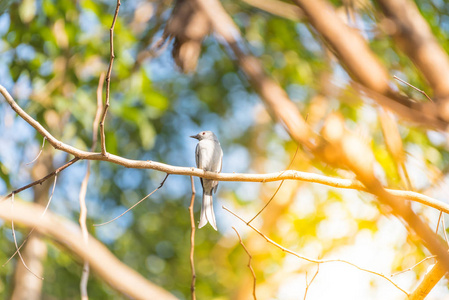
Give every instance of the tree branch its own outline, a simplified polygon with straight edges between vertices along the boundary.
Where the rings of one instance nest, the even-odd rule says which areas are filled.
[[[79,158],[75,158],[70,161],[64,165],[58,168],[44,177],[29,184],[17,189],[13,191],[9,194],[1,198],[0,197],[0,202],[1,202],[12,196],[12,194],[16,194],[35,185],[40,184],[41,184],[48,179],[56,175],[60,172],[73,164],[79,160]]]
[[[252,256],[249,251],[244,244],[241,237],[239,233],[235,228],[236,227],[232,227],[236,233],[239,239],[239,241],[241,245],[247,254],[249,258],[248,263],[248,265],[247,265],[251,272],[253,279],[253,284],[252,293],[254,300],[257,300],[256,293],[256,286],[257,278],[254,269],[253,269],[251,264],[252,258]],[[248,222],[248,223],[249,224],[251,221]]]
[[[281,245],[277,243],[268,237],[255,227],[246,221],[226,207],[222,206],[223,209],[227,211],[240,220],[262,237],[269,243],[273,245],[281,250],[285,252],[312,263],[320,264],[323,263],[338,262],[346,264],[354,267],[362,271],[376,275],[388,281],[398,289],[404,293],[408,296],[407,292],[401,288],[394,282],[389,278],[382,274],[377,272],[362,268],[355,264],[345,260],[339,259],[317,259],[311,258],[304,256]]]
[[[298,7],[296,5],[285,2],[278,0],[242,0],[247,4],[277,16],[288,19],[293,21],[298,22],[303,16],[302,10]]]
[[[439,44],[426,21],[421,14],[413,1],[405,0],[376,0],[385,15],[390,21],[388,31],[391,32],[397,44],[407,55],[421,71],[434,91],[437,100],[441,98],[449,97],[449,85],[446,80],[449,76],[449,59],[447,53]]]
[[[302,117],[297,107],[287,96],[285,92],[280,86],[267,76],[260,61],[254,57],[244,52],[238,47],[237,42],[243,43],[240,32],[222,6],[219,1],[205,0],[197,0],[198,5],[207,15],[215,31],[221,35],[226,44],[230,47],[237,58],[240,67],[261,96],[269,110],[273,112],[275,120],[283,124],[293,140],[306,147],[317,157],[330,165],[349,168],[365,186],[369,192],[377,196],[378,200],[392,209],[393,214],[405,221],[409,230],[413,230],[421,239],[429,250],[444,264],[445,268],[449,271],[449,257],[442,241],[419,216],[414,213],[408,202],[404,201],[385,190],[375,175],[374,169],[375,161],[374,155],[369,147],[357,136],[346,130],[343,119],[335,114],[329,116],[322,130],[322,137],[313,135],[311,130]],[[327,23],[329,18],[335,18],[320,0],[310,1],[296,0],[301,6],[305,13],[309,14],[315,8],[314,14],[319,14]],[[378,89],[382,92],[386,92],[382,79],[374,79],[368,83],[370,87]],[[338,34],[335,28],[330,28],[331,32]],[[322,10],[318,9],[317,5],[322,5]],[[356,43],[359,39],[353,39]],[[380,77],[382,72],[378,71]],[[374,76],[371,72],[370,76]]]
[[[128,297],[139,299],[177,299],[172,294],[158,286],[150,282],[138,273],[121,262],[101,243],[93,237],[89,235],[89,245],[88,247],[82,242],[83,238],[79,227],[74,223],[55,215],[48,211],[42,218],[36,217],[42,215],[43,208],[34,204],[26,204],[22,202],[16,202],[14,208],[14,213],[10,213],[7,207],[7,201],[0,204],[0,217],[6,221],[14,220],[15,222],[27,227],[36,227],[37,231],[50,237],[68,249],[74,254],[84,260],[88,261],[93,271],[114,289]]]
[[[190,221],[191,225],[190,244],[190,264],[192,275],[191,285],[190,289],[191,293],[191,298],[192,300],[196,300],[195,287],[196,279],[196,275],[194,261],[195,236],[196,226],[195,227],[194,210],[194,202],[196,193],[194,184],[194,180],[192,176],[190,177],[191,181],[191,184],[192,192],[190,204],[189,209]]]
[[[378,101],[385,100],[378,97],[372,97],[381,105],[386,105],[398,114],[424,126],[437,128],[441,130],[445,129],[448,123],[448,119],[443,120],[439,118],[437,106],[432,103],[417,103],[393,91],[389,86],[389,76],[386,69],[370,49],[361,35],[342,22],[333,8],[331,4],[326,1],[320,0],[311,1],[305,0],[293,0],[303,11],[311,25],[317,30],[327,43],[328,46],[339,59],[351,77],[367,89],[384,96],[387,101]]]
[[[128,168],[145,169],[151,169],[163,172],[168,174],[193,176],[222,181],[259,182],[269,182],[285,180],[297,180],[316,183],[338,188],[352,189],[370,192],[362,183],[356,180],[334,178],[327,176],[293,170],[287,170],[274,173],[262,174],[220,173],[209,172],[199,169],[191,167],[179,167],[152,161],[144,161],[127,159],[116,155],[110,154],[106,157],[98,153],[84,151],[66,144],[58,140],[54,137],[40,124],[20,108],[4,87],[0,85],[0,91],[13,109],[21,117],[37,130],[40,134],[47,138],[50,144],[55,148],[75,156],[69,163],[51,173],[45,177],[22,188],[15,190],[15,194],[33,185],[38,184],[44,181],[80,159],[97,160],[111,162]],[[397,197],[418,202],[422,204],[427,205],[444,212],[449,213],[449,204],[415,192],[409,191],[387,189],[388,192]],[[283,110],[277,113],[283,118],[293,115],[287,112],[285,116]],[[291,124],[285,120],[284,124],[294,130],[295,122]],[[0,200],[1,201],[11,196],[11,193]],[[307,134],[308,130],[301,134]],[[296,106],[294,111],[297,111]]]
[[[79,220],[80,226],[83,236],[83,242],[88,246],[88,231],[86,222],[87,216],[87,207],[85,199],[87,190],[87,187],[90,175],[90,161],[88,160],[86,168],[86,173],[81,185],[79,195],[80,209],[80,213]],[[95,117],[92,126],[92,140],[91,151],[95,150],[97,143],[98,132],[98,128],[102,110],[103,110],[102,93],[102,89],[104,84],[105,74],[101,73],[98,84],[97,89],[97,107]],[[84,300],[88,300],[88,292],[87,287],[89,276],[89,263],[85,260],[83,268],[80,284],[81,298]]]
[[[409,296],[408,300],[420,300],[425,298],[430,292],[434,287],[446,273],[446,269],[441,262],[437,262],[430,271],[426,274],[424,278],[415,290]]]
[[[107,155],[105,141],[104,124],[108,109],[109,105],[110,91],[110,82],[112,70],[113,63],[115,56],[113,39],[115,26],[121,2],[120,0],[117,0],[117,3],[113,19],[110,30],[109,29],[110,35],[110,59],[106,77],[106,81],[107,85],[106,90],[106,97],[101,119],[99,126],[100,126],[101,150],[102,155],[105,156]]]

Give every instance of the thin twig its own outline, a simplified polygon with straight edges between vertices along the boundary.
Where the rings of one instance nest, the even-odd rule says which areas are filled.
[[[310,287],[314,280],[317,276],[319,271],[319,268],[320,264],[317,264],[317,269],[315,273],[310,282],[307,281],[307,271],[306,274],[306,287],[304,297],[303,299],[306,300],[307,295],[309,287]]]
[[[425,96],[429,101],[433,103],[433,100],[422,90],[421,90],[407,82],[401,79],[394,75],[393,77],[397,80],[405,84],[419,92]]]
[[[438,257],[435,255],[431,255],[433,256],[429,256],[423,259],[419,262],[414,265],[413,266],[399,272],[392,274],[391,273],[391,277],[404,273],[408,271],[410,271],[416,267],[417,266],[426,261],[430,259]]]
[[[191,286],[190,291],[191,289],[191,296],[192,300],[196,300],[195,288],[196,276],[194,262],[194,258],[195,236],[195,231],[196,229],[194,217],[194,203],[196,191],[195,190],[194,181],[193,176],[190,176],[191,180],[192,193],[191,200],[189,208],[190,219],[191,225],[190,246],[190,264],[192,275]]]
[[[81,159],[77,157],[75,157],[75,158],[69,161],[69,162],[62,166],[58,168],[44,177],[29,184],[13,191],[9,194],[1,198],[0,197],[0,202],[7,199],[13,195],[18,193],[35,185],[43,183],[45,181],[53,176],[57,175],[60,172],[73,164],[79,160]]]
[[[86,173],[81,185],[80,190],[79,196],[80,210],[79,222],[81,229],[84,244],[87,246],[88,244],[88,239],[89,235],[86,222],[87,216],[87,212],[86,197],[87,187],[90,175],[90,161],[88,161],[86,168]],[[102,90],[104,82],[105,74],[101,73],[98,84],[97,91],[97,107],[96,112],[92,126],[92,140],[91,151],[95,150],[97,144],[98,128],[102,110],[103,109],[102,96]],[[89,277],[90,269],[89,262],[85,259],[83,266],[82,274],[80,284],[81,300],[88,300],[88,293],[87,286]]]
[[[26,264],[19,250],[16,236],[14,226],[14,220],[12,217],[11,222],[11,226],[14,243],[16,248],[16,252],[17,252],[24,267],[32,274],[37,278],[41,280],[45,279],[44,278],[39,276],[32,271]],[[11,197],[11,214],[13,217],[14,213],[14,192]]]
[[[113,64],[115,56],[114,49],[114,41],[113,43],[114,31],[116,22],[119,10],[121,4],[120,0],[117,0],[117,3],[112,23],[110,29],[110,59],[106,77],[106,84],[107,82],[106,93],[105,105],[104,107],[100,124],[101,152],[103,156],[107,156],[105,141],[104,124],[108,109],[109,105],[110,93],[110,82]]]
[[[252,225],[247,223],[245,220],[229,209],[224,206],[221,207],[230,213],[243,222],[257,233],[262,237],[269,243],[275,246],[285,252],[307,261],[309,262],[321,264],[322,263],[336,262],[340,262],[354,267],[362,271],[373,274],[382,278],[388,281],[392,284],[397,288],[408,296],[407,292],[401,288],[389,278],[382,274],[377,272],[362,268],[357,265],[342,259],[336,259],[320,260],[306,257],[286,248],[275,242],[269,238]]]
[[[12,259],[25,244],[28,240],[31,235],[35,229],[36,227],[34,226],[29,232],[21,244],[18,248],[2,266],[3,267]],[[56,184],[57,180],[57,175],[55,175],[55,177],[53,187],[48,201],[46,206],[44,210],[40,216],[38,220],[39,220],[44,216],[48,209],[50,205],[52,198],[54,194]]]
[[[440,211],[438,220],[436,229],[435,233],[438,234],[438,228],[439,230],[440,221],[443,213],[444,212]]]
[[[446,243],[449,245],[449,243],[447,235],[447,231],[446,229],[444,216],[442,217],[443,229],[444,235]]]
[[[252,257],[252,256],[244,244],[240,235],[236,229],[235,227],[232,227],[236,233],[239,239],[239,241],[243,248],[247,254],[249,258],[248,265],[247,265],[251,272],[253,277],[253,296],[254,300],[256,300],[257,299],[256,294],[256,282],[257,280],[255,272],[251,265]]]
[[[44,137],[43,140],[43,142],[40,150],[36,157],[31,161],[30,162],[25,164],[25,165],[29,165],[33,163],[38,159],[42,152],[45,144],[46,137]]]
[[[105,225],[110,223],[116,220],[124,215],[131,210],[136,206],[149,197],[163,186],[166,180],[170,174],[166,174],[165,178],[164,179],[158,187],[150,193],[133,205],[131,207],[121,214],[113,219],[103,223],[99,224],[93,224],[93,226],[97,227]]]
[[[285,180],[282,180],[278,187],[272,196],[269,200],[263,207],[248,223],[248,224],[250,223],[260,215],[271,202],[274,198],[282,186]],[[299,149],[299,146],[297,146],[295,153],[288,166],[287,167],[284,171],[284,172],[288,170],[291,166],[296,157],[297,153]],[[281,176],[283,173],[280,174],[280,175]]]

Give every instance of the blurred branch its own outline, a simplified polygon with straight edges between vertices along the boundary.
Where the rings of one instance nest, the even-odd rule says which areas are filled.
[[[250,270],[253,277],[253,296],[254,300],[257,300],[256,293],[256,284],[257,280],[256,275],[253,268],[252,267],[251,263],[252,259],[252,256],[244,244],[240,235],[236,229],[234,228],[236,227],[232,227],[236,233],[239,239],[239,241],[241,245],[247,254],[249,258],[248,265],[247,265]],[[312,280],[313,282],[313,279]]]
[[[335,114],[329,116],[322,130],[322,137],[315,136],[302,117],[297,107],[288,97],[286,93],[278,84],[268,77],[258,59],[242,51],[237,42],[244,44],[238,29],[219,1],[207,0],[197,0],[198,5],[208,16],[215,30],[237,58],[240,67],[263,100],[268,109],[273,112],[274,119],[283,124],[293,140],[306,147],[319,158],[331,165],[338,167],[343,166],[353,171],[369,192],[377,196],[379,201],[391,208],[391,212],[407,224],[409,231],[413,230],[421,239],[429,250],[442,261],[447,271],[449,268],[449,256],[442,241],[419,216],[414,213],[409,203],[397,197],[385,189],[375,175],[374,168],[376,161],[371,149],[358,137],[347,130],[341,117]],[[337,16],[319,0],[311,1],[296,0],[307,15],[312,14],[314,18],[321,18],[320,24],[328,27]],[[371,61],[360,61],[361,66],[370,65],[371,71],[364,70],[359,75],[373,77],[385,75],[382,67],[376,66],[377,62],[372,55],[364,53],[360,55]],[[388,82],[381,78],[367,79],[366,85],[371,88],[375,88],[383,92],[389,92]],[[359,37],[351,34],[342,46],[357,49],[362,52],[366,45],[352,45],[352,41],[356,44],[364,41]],[[338,29],[343,29],[338,23],[335,27],[327,28],[331,32],[340,38]],[[357,57],[360,53],[354,53]]]
[[[0,217],[6,221],[15,220],[15,222],[27,227],[36,227],[36,230],[42,234],[49,236],[59,244],[67,248],[75,255],[88,262],[97,275],[112,288],[126,296],[137,299],[177,299],[172,294],[147,280],[144,277],[121,262],[101,243],[90,235],[88,247],[79,242],[83,239],[82,234],[78,226],[72,222],[48,212],[41,218],[35,217],[43,214],[43,208],[34,204],[28,204],[16,201],[13,214],[7,208],[7,202],[0,203]]]
[[[87,208],[85,199],[87,190],[87,187],[90,175],[90,161],[87,161],[86,172],[85,176],[82,182],[80,189],[79,197],[80,207],[80,212],[79,221],[83,237],[83,241],[87,248],[88,242],[88,232],[86,223],[87,213]],[[92,127],[92,142],[91,151],[95,150],[97,143],[98,132],[98,128],[102,110],[103,110],[102,95],[102,90],[105,78],[105,74],[101,73],[98,84],[97,91],[97,107],[95,116]],[[86,261],[84,261],[83,269],[80,284],[81,298],[84,300],[88,299],[88,294],[87,287],[89,275],[89,263]]]
[[[38,159],[42,152],[44,147],[46,138],[44,136],[42,145],[40,149],[40,150],[35,158],[31,161],[25,164],[25,165],[29,165],[33,163]]]
[[[314,1],[300,0],[293,0],[303,11],[311,25],[318,31],[347,69],[352,77],[367,87],[383,94],[389,91],[388,80],[388,73],[386,69],[370,49],[361,35],[356,31],[352,29],[342,22],[335,12],[334,8],[327,1],[319,0]]]
[[[299,258],[307,261],[313,263],[319,264],[323,263],[338,262],[346,264],[354,267],[362,271],[376,275],[383,278],[388,281],[392,284],[397,288],[408,296],[407,292],[401,288],[389,278],[382,274],[377,272],[362,268],[355,264],[345,260],[339,259],[331,259],[323,260],[310,258],[302,255],[283,246],[273,241],[252,225],[247,222],[235,213],[223,206],[221,207],[230,213],[243,222],[262,237],[269,243],[280,249],[284,252],[291,254]]]
[[[325,1],[321,0],[310,1],[306,0],[293,0],[303,11],[311,25],[315,28],[324,39],[328,46],[339,59],[351,77],[357,82],[364,86],[365,89],[373,91],[375,93],[383,95],[385,99],[377,97],[371,97],[380,104],[388,107],[398,114],[412,121],[428,127],[433,127],[442,130],[446,128],[449,118],[441,119],[436,106],[432,103],[418,103],[392,90],[389,85],[389,77],[388,72],[371,50],[363,38],[359,33],[348,26],[339,18],[331,4]]]
[[[287,19],[297,22],[301,19],[304,15],[301,9],[295,5],[289,4],[289,3],[277,0],[241,0],[245,3],[259,9],[267,12],[274,15]]]
[[[408,268],[399,272],[392,274],[391,277],[396,276],[403,273],[410,271],[417,266],[426,261],[433,258],[437,258],[436,257],[435,255],[431,256],[426,257],[411,267]]]
[[[101,150],[102,155],[105,156],[107,155],[105,141],[104,124],[108,109],[109,105],[110,91],[110,82],[113,62],[115,57],[113,40],[114,34],[114,30],[119,10],[121,4],[120,0],[117,0],[117,3],[112,23],[110,29],[110,59],[106,77],[106,81],[107,85],[106,90],[106,97],[101,119],[99,126],[100,126]]]
[[[189,212],[191,225],[190,246],[190,263],[192,275],[191,288],[190,287],[191,292],[191,296],[192,300],[196,300],[195,287],[196,275],[195,271],[194,258],[195,236],[195,231],[196,229],[194,217],[194,203],[196,191],[195,192],[194,180],[192,176],[189,178],[191,179],[191,183],[192,193],[191,200],[189,208]]]
[[[152,18],[155,19],[155,25],[145,33],[138,45],[137,54],[136,60],[132,68],[132,74],[139,69],[145,61],[146,59],[150,58],[157,57],[163,49],[162,44],[166,41],[162,38],[155,43],[155,47],[151,47],[155,36],[165,22],[166,22],[162,16],[167,9],[164,3],[166,1],[158,1],[156,11]],[[159,50],[156,49],[159,48]]]
[[[449,59],[447,54],[437,41],[426,21],[421,14],[413,1],[405,0],[376,0],[383,12],[390,22],[384,22],[388,33],[391,33],[399,47],[404,51],[421,71],[434,91],[437,101],[442,98],[449,99],[449,85],[446,80],[449,76]]]
[[[315,273],[310,282],[307,281],[307,271],[306,274],[306,287],[304,297],[303,299],[306,300],[307,295],[308,291],[309,288],[318,274],[319,272],[319,263],[317,266],[317,269]]]
[[[443,231],[445,239],[447,245],[449,246],[449,241],[447,235],[447,229],[445,225],[445,221],[443,216],[442,220],[443,226]]]
[[[25,244],[28,240],[34,231],[36,229],[33,227],[29,232],[18,248],[16,246],[16,251],[10,257],[2,266],[3,268],[18,252],[20,256],[20,250]],[[51,202],[51,200],[53,196],[57,180],[57,175],[55,175],[54,183],[53,186],[49,199],[45,208],[40,218],[42,218],[45,213],[48,209]],[[14,198],[14,192],[11,197],[12,201],[12,206],[13,208]],[[13,231],[13,237],[15,234],[13,229]],[[42,278],[37,277],[40,279]],[[12,228],[14,227],[13,225]]]
[[[426,274],[424,278],[416,289],[409,296],[408,300],[420,300],[425,298],[434,287],[446,273],[446,269],[441,262],[437,262],[430,271]]]
[[[239,30],[222,6],[219,1],[209,1],[197,0],[200,8],[206,12],[212,24],[215,31],[222,39],[232,52],[230,56],[236,58],[239,66],[250,82],[255,90],[261,97],[269,111],[273,114],[275,119],[279,120],[288,128],[292,128],[289,132],[292,137],[299,143],[313,149],[313,140],[316,136],[306,123],[299,113],[295,104],[290,101],[286,92],[272,79],[268,76],[259,60],[250,54],[245,42],[244,44]]]
[[[405,187],[410,190],[413,190],[412,184],[407,171],[405,163],[405,153],[403,147],[402,139],[400,135],[398,125],[392,112],[385,108],[378,108],[378,114],[380,123],[386,147],[392,158],[395,163],[396,170],[403,182]]]
[[[25,262],[23,257],[18,246],[16,235],[15,233],[14,218],[11,218],[11,229],[14,243],[16,250],[16,251],[13,255],[13,256],[17,253],[23,266],[29,273],[33,275],[37,278],[41,280],[45,279],[39,275],[35,273],[29,268]],[[12,194],[11,199],[11,213],[13,216],[14,212],[14,194]],[[21,247],[23,245],[22,243]]]
[[[32,271],[43,278],[44,270],[44,264],[47,253],[47,246],[41,235],[37,234],[33,235],[34,229],[33,227],[22,240],[21,244],[18,249]],[[38,300],[42,299],[42,291],[43,281],[32,274],[20,263],[15,263],[15,269],[13,285],[14,285],[10,298],[13,300],[17,299]],[[43,214],[50,205],[54,192],[57,180],[55,175],[53,182],[48,180],[39,185],[33,186],[33,202],[45,208]],[[41,152],[40,159],[36,161],[30,173],[33,180],[39,179],[53,170],[53,152],[51,148],[47,148]],[[17,253],[17,251],[2,265],[5,266]]]

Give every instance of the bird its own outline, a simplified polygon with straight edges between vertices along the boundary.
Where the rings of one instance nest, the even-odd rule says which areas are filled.
[[[199,140],[195,150],[195,155],[197,168],[207,171],[220,173],[222,168],[222,164],[223,152],[219,141],[216,135],[211,131],[203,131],[195,135],[189,137]],[[218,181],[200,178],[203,191],[200,220],[198,228],[201,228],[208,223],[217,231],[217,227],[213,207],[213,198],[212,194],[217,192],[218,185]]]

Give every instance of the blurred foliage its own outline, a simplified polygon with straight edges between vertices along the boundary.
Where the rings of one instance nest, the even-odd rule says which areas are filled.
[[[132,159],[153,160],[175,165],[194,166],[194,142],[187,137],[203,129],[211,129],[219,135],[225,154],[223,172],[270,172],[285,169],[297,149],[281,126],[274,124],[244,77],[213,36],[206,38],[196,74],[183,75],[177,71],[167,49],[159,57],[138,61],[137,57],[159,38],[171,9],[171,1],[123,1],[115,30],[115,57],[111,81],[111,104],[106,123],[106,145],[109,152]],[[0,83],[8,88],[19,104],[57,138],[82,149],[88,149],[92,142],[92,123],[96,109],[96,91],[100,73],[106,72],[109,61],[109,30],[115,7],[115,1],[25,0],[0,5]],[[131,170],[102,162],[95,162],[88,190],[89,230],[121,260],[150,280],[181,298],[189,298],[191,276],[189,263],[190,223],[188,212],[191,191],[189,177],[169,176],[165,187],[122,218],[107,226],[98,228],[90,225],[114,218],[159,185],[164,175],[149,170]],[[348,76],[317,35],[306,23],[296,23],[267,13],[242,2],[224,1],[224,5],[240,28],[251,49],[274,79],[279,82],[303,113],[314,130],[319,131],[327,114],[337,110],[345,117],[348,127],[362,136],[371,146],[378,162],[378,176],[391,188],[404,188],[398,167],[387,150],[377,115],[377,107],[368,99],[362,99],[350,88]],[[286,183],[273,202],[256,221],[256,226],[281,245],[312,257],[323,257],[365,240],[382,240],[392,226],[402,226],[381,215],[377,202],[366,194],[303,183]],[[218,207],[224,203],[245,218],[250,219],[273,194],[278,184],[224,183],[220,184],[217,207],[220,232],[214,232],[209,226],[196,232],[197,299],[217,299],[242,298],[250,293],[251,277],[246,265],[247,257],[230,226],[238,228],[252,254],[260,291],[272,298],[283,298],[277,276],[290,276],[288,256],[269,244]],[[449,155],[443,135],[399,121],[398,125],[407,157],[406,164],[416,189],[433,191],[436,198],[448,168]],[[0,194],[29,182],[20,163],[31,160],[30,149],[38,149],[43,139],[19,120],[2,101],[0,105],[0,142],[9,141],[0,153]],[[431,90],[411,62],[376,25],[383,16],[370,2],[361,1],[356,5],[357,23],[373,50],[391,72],[431,94]],[[49,242],[42,299],[78,299],[81,263],[61,246]],[[63,172],[56,188],[54,211],[77,222],[78,216],[77,196],[86,165],[79,163]],[[448,48],[449,10],[436,1],[416,1],[443,48]],[[428,254],[418,241],[410,237],[392,242],[393,260],[390,272],[410,267]],[[340,177],[352,177],[347,172],[333,169],[314,159],[300,148],[291,168]],[[93,274],[89,282],[89,294],[92,299],[121,298],[118,294]],[[15,251],[8,225],[0,223],[0,261],[4,262]],[[8,296],[11,292],[15,261],[0,269],[0,294]],[[292,273],[303,274],[312,267],[300,260]],[[421,101],[426,100],[409,87],[398,85],[402,91]],[[435,223],[435,212],[421,207],[419,211]],[[55,165],[61,165],[66,157],[55,152]],[[415,268],[415,282],[425,270],[425,265]],[[345,10],[340,1],[332,1],[340,13]],[[30,201],[32,193],[23,193],[22,198]],[[17,134],[7,133],[22,128]],[[198,218],[198,202],[195,209]]]

